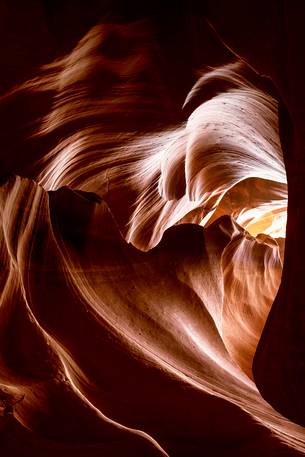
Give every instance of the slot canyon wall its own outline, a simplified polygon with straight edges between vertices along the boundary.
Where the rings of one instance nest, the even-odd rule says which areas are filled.
[[[73,457],[118,456],[228,457],[275,456],[289,457],[305,455],[304,344],[304,263],[305,253],[304,84],[305,4],[301,0],[264,2],[190,1],[144,3],[117,1],[16,1],[0,1],[1,76],[0,81],[0,266],[0,449],[3,457],[69,456]]]

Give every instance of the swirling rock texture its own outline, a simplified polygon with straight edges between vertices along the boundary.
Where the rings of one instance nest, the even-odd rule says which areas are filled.
[[[0,336],[0,436],[1,456],[179,456],[295,456],[305,454],[304,380],[303,309],[303,144],[304,130],[302,32],[303,4],[271,1],[273,13],[258,3],[254,8],[255,27],[239,2],[192,3],[187,10],[179,1],[176,14],[172,9],[124,4],[67,3],[63,5],[33,2],[28,18],[41,24],[44,10],[49,21],[34,32],[59,51],[37,71],[26,70],[0,98],[1,123],[0,254],[1,267]],[[58,12],[64,24],[73,10],[82,26],[69,36],[62,25],[54,35],[56,45],[46,38]],[[5,2],[1,8],[6,19],[12,12]],[[3,87],[11,85],[4,73]],[[289,181],[288,224],[286,218]],[[42,60],[38,47],[36,62]]]

